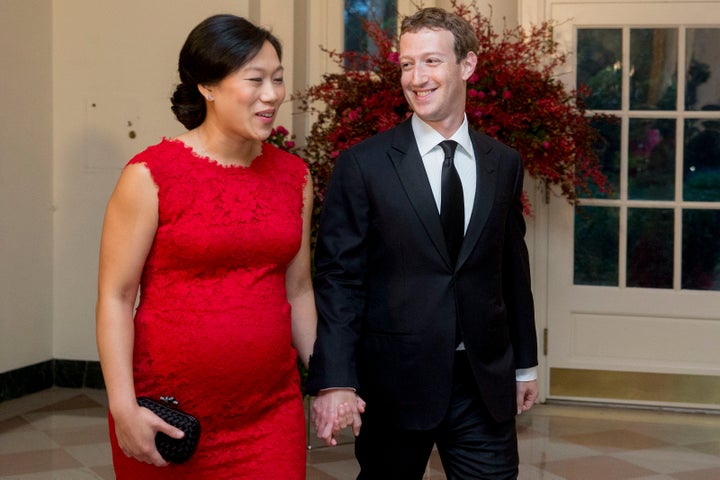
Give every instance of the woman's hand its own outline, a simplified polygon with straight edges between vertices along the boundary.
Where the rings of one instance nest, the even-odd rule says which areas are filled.
[[[175,439],[180,439],[184,437],[183,431],[167,423],[148,409],[140,406],[135,406],[126,411],[113,416],[115,424],[115,433],[120,447],[126,456],[160,467],[169,465],[167,461],[162,458],[155,445],[155,436],[159,431]]]

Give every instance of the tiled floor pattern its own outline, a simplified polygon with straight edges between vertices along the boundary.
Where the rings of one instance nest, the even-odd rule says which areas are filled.
[[[519,480],[720,480],[720,415],[560,405],[539,405],[518,419],[521,464]],[[68,480],[113,479],[106,423],[106,400],[103,390],[55,388],[0,404],[0,480]],[[353,480],[358,470],[352,455],[352,436],[344,435],[338,447],[324,448],[312,435],[308,458],[307,480]],[[425,479],[445,479],[438,457],[433,454]]]

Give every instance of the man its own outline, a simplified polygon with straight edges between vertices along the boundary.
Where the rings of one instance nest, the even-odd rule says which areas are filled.
[[[521,201],[523,169],[519,153],[484,135],[469,129],[465,113],[466,82],[476,68],[478,43],[472,27],[460,17],[436,8],[427,8],[403,20],[399,45],[402,89],[414,113],[412,118],[347,150],[338,158],[325,200],[316,253],[316,299],[319,316],[318,336],[310,366],[309,392],[317,395],[312,410],[318,436],[331,446],[339,429],[351,423],[356,434],[355,453],[362,471],[357,479],[421,479],[434,444],[438,449],[448,479],[516,479],[519,469],[514,415],[529,409],[537,398],[537,351],[529,268]],[[452,215],[459,216],[459,226],[452,233]],[[458,142],[447,147],[439,144],[448,138]]]

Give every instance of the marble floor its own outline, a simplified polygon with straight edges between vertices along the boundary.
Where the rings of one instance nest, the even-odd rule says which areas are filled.
[[[720,415],[550,404],[538,406],[518,419],[521,466],[519,480],[707,480],[720,479]],[[0,480],[66,480],[113,479],[106,423],[107,402],[103,390],[54,388],[0,404]],[[311,434],[308,455],[307,480],[353,480],[358,470],[353,458],[352,435],[343,435],[339,447],[325,448]],[[445,479],[438,457],[434,453],[424,478],[436,480]]]

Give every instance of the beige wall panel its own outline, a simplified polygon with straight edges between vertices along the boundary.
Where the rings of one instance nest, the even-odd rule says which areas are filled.
[[[52,202],[52,4],[50,0],[1,0],[0,5],[0,105],[0,230],[0,373],[50,359],[52,355]]]

